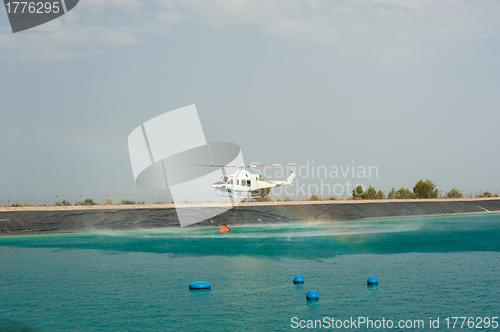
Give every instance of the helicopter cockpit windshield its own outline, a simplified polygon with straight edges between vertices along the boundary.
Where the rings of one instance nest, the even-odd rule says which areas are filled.
[[[215,185],[222,184],[226,184],[228,181],[228,176],[223,176],[215,183],[214,183]]]

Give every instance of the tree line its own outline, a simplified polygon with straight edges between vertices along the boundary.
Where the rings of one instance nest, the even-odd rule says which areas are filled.
[[[439,197],[439,192],[435,184],[429,179],[426,180],[420,179],[411,190],[402,186],[398,191],[393,186],[387,196],[387,199],[414,199],[437,198]],[[381,190],[377,190],[370,185],[366,192],[360,184],[352,190],[352,198],[356,200],[363,199],[386,199],[385,195]],[[443,198],[462,198],[464,197],[461,191],[456,188],[454,188],[445,194]],[[492,195],[489,191],[485,191],[475,197],[498,197],[498,195]]]

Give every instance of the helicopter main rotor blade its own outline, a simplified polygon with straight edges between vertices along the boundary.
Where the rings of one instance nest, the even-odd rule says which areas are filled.
[[[195,166],[212,167],[233,167],[237,168],[236,167],[240,168],[243,167],[248,167],[246,166],[227,165],[217,165],[213,164],[207,165],[200,165],[197,164],[193,165],[188,165],[191,166]]]
[[[284,163],[282,164],[274,164],[258,165],[249,165],[244,167],[263,167],[280,166],[291,165],[295,165],[298,163]]]
[[[218,167],[224,167],[243,168],[251,168],[262,167],[281,166],[290,165],[295,165],[298,163],[285,163],[281,164],[276,164],[256,165],[213,165],[215,164],[207,165],[190,165],[193,166],[199,166]]]

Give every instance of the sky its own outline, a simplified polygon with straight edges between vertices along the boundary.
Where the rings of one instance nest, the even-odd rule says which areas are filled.
[[[169,190],[147,190],[136,186],[132,172],[127,145],[128,135],[139,125],[161,114],[192,104],[196,105],[207,142],[231,142],[239,144],[246,164],[297,162],[302,169],[290,196],[318,193],[323,197],[348,195],[352,189],[346,183],[369,185],[388,193],[391,188],[412,187],[420,179],[431,179],[443,193],[455,187],[467,195],[481,191],[500,192],[500,131],[500,1],[281,1],[123,0],[82,0],[72,11],[49,23],[15,34],[11,31],[5,8],[0,10],[0,204],[30,202],[51,204],[56,199],[74,201],[87,198],[102,202],[107,196],[116,201],[126,199],[151,201],[170,199]],[[329,176],[312,176],[313,165],[327,167]],[[288,175],[286,168],[282,174],[269,170],[265,177],[273,181]],[[376,167],[371,177],[359,177],[358,170]],[[330,172],[337,167],[337,178]]]

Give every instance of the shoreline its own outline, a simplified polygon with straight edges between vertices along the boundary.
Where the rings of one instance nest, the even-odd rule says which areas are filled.
[[[500,198],[435,199],[379,200],[296,201],[278,202],[246,202],[212,218],[186,227],[198,227],[232,225],[237,215],[236,224],[241,225],[272,224],[288,224],[307,221],[320,222],[421,218],[469,215],[500,214]],[[73,233],[99,231],[122,231],[138,229],[152,229],[180,227],[176,210],[186,208],[191,213],[202,212],[222,205],[211,203],[202,204],[176,204],[175,208],[173,204],[127,205],[60,206],[0,208],[0,235],[64,233]]]
[[[56,206],[52,205],[46,206],[30,206],[8,207],[0,207],[0,212],[25,211],[74,211],[97,210],[108,210],[121,209],[125,210],[136,209],[165,209],[179,207],[226,207],[232,205],[228,203],[181,203],[171,204],[116,204],[108,205],[104,204],[69,206]],[[335,200],[305,201],[282,201],[260,202],[243,202],[239,204],[240,207],[245,206],[265,206],[288,205],[304,205],[327,204],[366,204],[377,203],[375,204],[406,202],[468,202],[500,200],[500,197],[486,197],[482,198],[452,198],[414,199],[391,199],[369,200],[345,200],[341,199]]]

